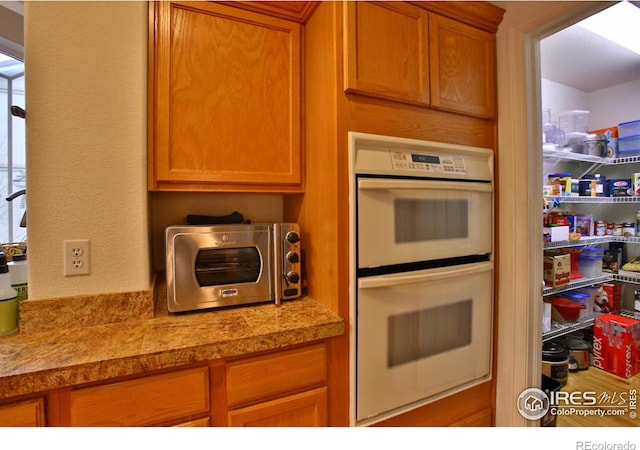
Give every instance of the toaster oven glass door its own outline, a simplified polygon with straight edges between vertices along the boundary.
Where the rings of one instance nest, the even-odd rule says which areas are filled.
[[[195,273],[197,281],[201,287],[216,286],[241,283],[254,283],[258,281],[260,277],[262,269],[260,253],[256,247],[246,247],[242,248],[220,248],[204,249],[199,251],[195,261]]]

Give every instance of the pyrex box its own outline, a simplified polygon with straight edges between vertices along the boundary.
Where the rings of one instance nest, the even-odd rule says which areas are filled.
[[[547,286],[555,287],[567,284],[571,281],[571,273],[570,254],[565,254],[551,255],[545,254],[543,264],[543,274],[544,281]]]
[[[605,314],[596,317],[594,321],[593,366],[614,374],[623,378],[628,378],[640,372],[640,320],[612,314]]]

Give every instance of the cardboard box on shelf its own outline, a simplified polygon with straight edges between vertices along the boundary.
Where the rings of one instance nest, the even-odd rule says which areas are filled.
[[[607,189],[610,197],[625,197],[634,195],[634,188],[632,179],[608,179],[607,182]]]
[[[555,226],[551,227],[544,227],[543,232],[544,235],[548,235],[550,238],[550,242],[564,241],[569,240],[569,226]]]
[[[594,236],[594,225],[593,216],[590,214],[576,214],[575,223],[575,232],[579,233],[583,236]]]
[[[595,318],[594,323],[593,358],[593,366],[614,374],[623,378],[629,378],[640,372],[640,320],[614,314],[603,314]]]
[[[556,287],[568,284],[571,278],[571,272],[570,255],[566,254],[559,254],[555,255],[549,254],[544,255],[544,261],[543,265],[544,267],[543,276],[545,284],[548,286]]]

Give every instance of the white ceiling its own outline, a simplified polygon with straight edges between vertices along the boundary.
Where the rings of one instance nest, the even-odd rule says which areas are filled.
[[[624,48],[580,26],[575,25],[546,38],[540,42],[541,68],[541,76],[546,79],[572,87],[588,93],[619,84],[640,79],[640,55]]]

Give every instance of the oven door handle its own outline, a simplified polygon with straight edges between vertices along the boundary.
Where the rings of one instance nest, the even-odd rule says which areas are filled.
[[[480,182],[469,182],[430,180],[404,180],[382,179],[358,179],[358,189],[365,190],[380,190],[403,189],[443,190],[452,191],[450,190],[475,192],[492,192],[492,184]]]
[[[455,266],[433,269],[428,269],[415,272],[391,274],[361,278],[358,281],[358,287],[362,289],[378,288],[402,285],[434,281],[488,271],[493,270],[493,262],[488,261],[478,263],[466,264]]]

